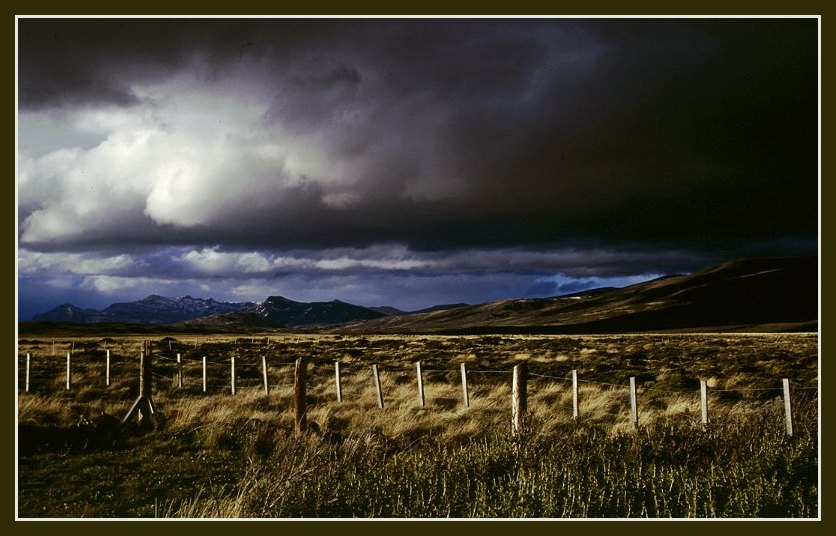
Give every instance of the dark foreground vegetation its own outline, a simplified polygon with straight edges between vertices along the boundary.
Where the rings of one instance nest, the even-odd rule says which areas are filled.
[[[539,434],[536,428],[517,438],[498,432],[474,441],[451,445],[431,438],[416,439],[408,444],[390,440],[373,431],[357,431],[336,442],[313,434],[298,440],[288,431],[238,420],[218,429],[202,429],[172,436],[161,430],[132,438],[119,448],[88,452],[45,452],[21,459],[20,516],[137,517],[156,515],[178,517],[588,517],[817,517],[817,446],[815,436],[807,431],[789,438],[768,411],[742,422],[708,429],[689,424],[659,424],[631,433],[609,434],[598,425],[569,424],[550,434]]]

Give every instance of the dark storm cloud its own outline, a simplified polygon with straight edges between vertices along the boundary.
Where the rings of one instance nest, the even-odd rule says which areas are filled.
[[[188,71],[211,83],[223,79],[242,65],[248,82],[269,96],[260,123],[306,146],[317,146],[323,176],[309,173],[290,184],[288,168],[269,169],[241,158],[239,168],[220,174],[230,189],[248,177],[265,187],[249,198],[218,200],[224,208],[187,225],[148,220],[144,201],[137,206],[147,221],[53,239],[45,234],[29,243],[32,248],[84,248],[129,242],[283,248],[362,247],[378,243],[403,243],[417,250],[527,246],[534,248],[560,246],[695,250],[711,255],[733,255],[743,250],[778,251],[790,240],[816,247],[817,38],[815,20],[657,20],[161,20],[20,20],[20,102],[23,110],[63,110],[96,105],[142,106],[135,84],[169,80]],[[22,217],[40,208],[35,201]]]
[[[139,78],[145,81],[170,77],[179,70],[193,67],[192,63],[197,55],[210,66],[207,76],[217,75],[220,66],[240,60],[244,54],[257,54],[263,48],[245,45],[254,41],[271,41],[271,50],[277,54],[287,46],[295,47],[305,42],[308,32],[318,33],[311,26],[326,28],[330,23],[305,22],[277,27],[244,19],[144,19],[24,18],[19,20],[18,52],[20,105],[23,109],[104,104],[130,105],[138,101],[129,86]]]

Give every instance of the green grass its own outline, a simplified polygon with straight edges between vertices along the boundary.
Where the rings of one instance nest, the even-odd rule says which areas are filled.
[[[183,335],[172,341],[172,351],[183,354],[188,380],[183,390],[176,387],[176,368],[166,344],[157,346],[154,398],[159,410],[153,426],[131,423],[116,434],[77,421],[104,413],[121,418],[137,395],[139,338],[75,339],[73,389],[64,386],[65,351],[52,358],[51,341],[20,340],[20,351],[35,355],[32,393],[19,392],[18,514],[22,517],[148,517],[156,515],[176,518],[239,517],[490,517],[818,517],[817,336],[801,335],[660,335],[588,337],[383,337],[297,336],[271,337],[270,347],[223,337],[196,340]],[[308,395],[310,431],[301,437],[294,436],[291,409],[292,367],[278,365],[304,355],[312,357]],[[528,427],[521,436],[510,434],[510,366],[521,361],[529,362],[530,377]],[[796,435],[785,436],[779,378],[793,379]],[[626,377],[639,377],[640,428],[635,429],[627,417]],[[592,383],[581,384],[581,421],[571,419],[571,391],[564,379],[573,368]],[[710,424],[699,423],[698,379],[710,380]],[[462,406],[458,366],[463,361],[470,370],[500,371],[469,375],[471,408]],[[418,408],[413,361],[424,362],[427,407]],[[369,363],[380,363],[385,407],[377,408]],[[344,362],[343,404],[334,401],[333,360]],[[271,360],[271,394],[265,397],[260,385],[261,354]],[[112,351],[112,385],[104,387],[102,350],[105,342]],[[201,355],[210,355],[210,393],[200,392]],[[237,395],[229,394],[229,357],[235,355],[240,381]]]

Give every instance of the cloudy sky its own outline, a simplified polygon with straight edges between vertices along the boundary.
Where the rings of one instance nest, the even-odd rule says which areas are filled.
[[[622,286],[664,274],[690,272],[724,260],[757,255],[792,255],[817,252],[818,208],[818,20],[810,19],[60,19],[19,18],[17,44],[18,137],[17,212],[19,317],[24,319],[64,302],[95,308],[152,294],[200,296],[233,301],[260,301],[273,294],[305,302],[338,299],[368,306],[389,305],[408,310],[443,303],[564,294],[597,286]]]

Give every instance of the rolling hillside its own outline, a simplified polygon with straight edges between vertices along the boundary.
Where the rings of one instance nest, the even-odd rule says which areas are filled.
[[[694,274],[669,276],[623,288],[599,289],[566,296],[530,299],[511,299],[424,313],[388,317],[336,327],[334,331],[357,332],[420,332],[453,333],[514,332],[529,333],[601,333],[674,330],[769,331],[816,331],[818,327],[817,257],[744,260],[726,263]]]

